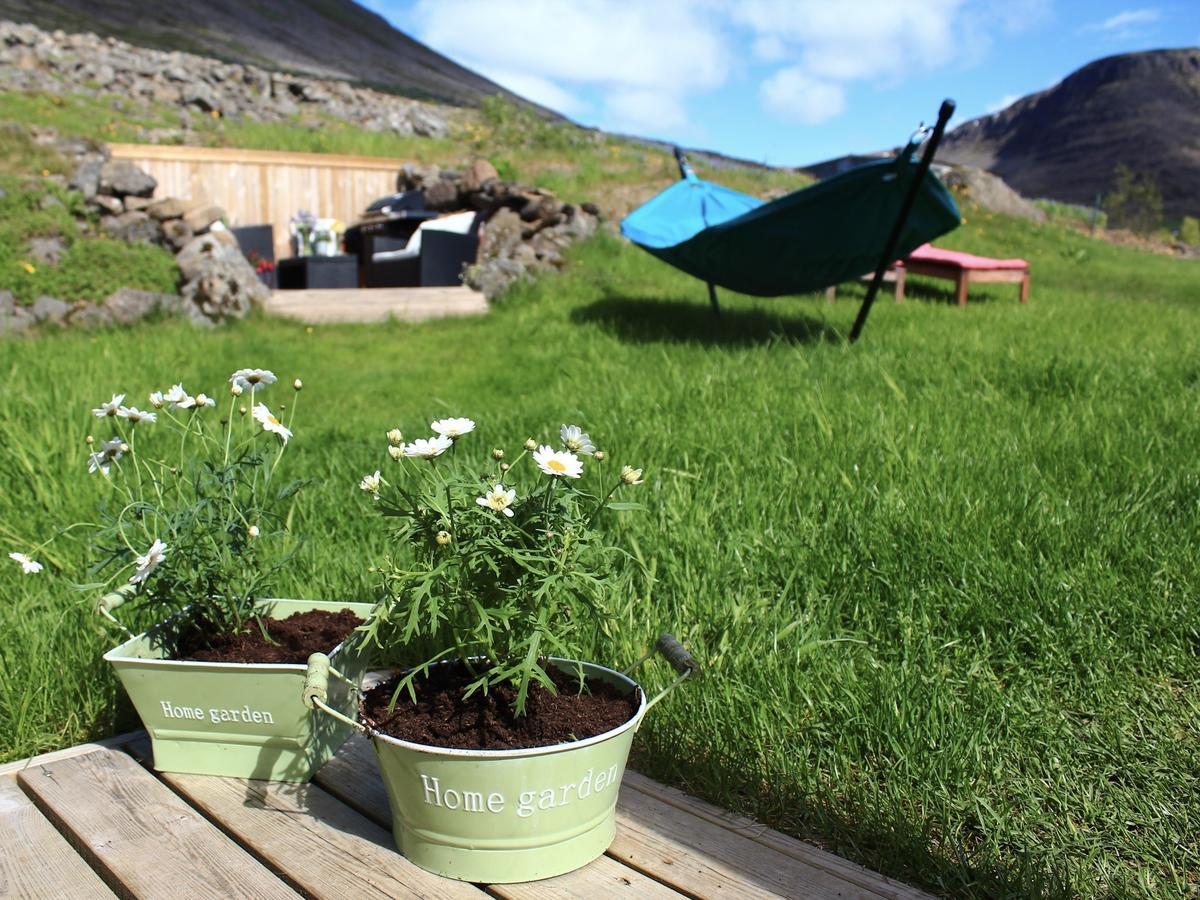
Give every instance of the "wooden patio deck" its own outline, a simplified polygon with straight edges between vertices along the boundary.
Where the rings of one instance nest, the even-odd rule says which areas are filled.
[[[274,291],[266,306],[266,312],[314,324],[341,323],[375,323],[394,318],[400,321],[415,322],[444,317],[481,315],[488,313],[489,305],[483,295],[463,286],[448,287],[316,289]]]
[[[162,774],[148,768],[149,741],[141,732],[0,766],[0,897],[84,898],[117,896],[147,898],[311,897],[326,898],[605,898],[731,897],[924,898],[928,895],[630,771],[620,791],[617,837],[605,856],[574,873],[538,882],[506,885],[474,885],[443,879],[414,866],[393,849],[388,805],[373,752],[366,740],[355,736],[310,784],[284,784],[215,777]]]

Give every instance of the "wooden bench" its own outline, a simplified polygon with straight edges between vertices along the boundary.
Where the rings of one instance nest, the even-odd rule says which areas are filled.
[[[1029,295],[1030,273],[1028,262],[1022,259],[996,259],[932,247],[927,244],[918,248],[906,259],[895,263],[885,272],[884,281],[895,284],[895,300],[898,304],[904,299],[906,273],[950,280],[955,283],[955,298],[959,306],[966,306],[971,283],[1019,283],[1019,303],[1026,303]],[[832,301],[836,298],[836,286],[830,286],[825,292],[827,300]],[[874,274],[865,274],[859,279],[869,283]]]
[[[7,897],[95,897],[188,898],[419,898],[561,898],[798,897],[927,899],[929,895],[629,771],[619,793],[617,838],[604,856],[574,873],[524,884],[476,885],[443,879],[414,866],[393,848],[390,812],[374,753],[366,740],[357,736],[308,784],[273,783],[228,778],[157,773],[148,767],[149,744],[144,734],[137,733],[0,766],[0,895]]]

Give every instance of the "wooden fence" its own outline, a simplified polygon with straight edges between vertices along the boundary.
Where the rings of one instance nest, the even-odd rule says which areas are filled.
[[[158,180],[155,197],[174,197],[225,208],[230,226],[273,224],[276,259],[290,256],[288,219],[302,208],[320,217],[340,219],[346,225],[354,224],[370,203],[395,191],[396,175],[404,160],[373,157],[165,145],[110,144],[113,157],[130,160]]]

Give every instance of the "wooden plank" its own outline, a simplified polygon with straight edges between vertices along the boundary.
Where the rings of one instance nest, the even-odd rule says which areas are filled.
[[[496,896],[518,900],[540,900],[547,898],[626,896],[651,898],[677,897],[678,893],[662,886],[650,878],[614,860],[603,857],[584,868],[552,879],[512,885],[493,885],[487,890]],[[336,756],[317,773],[315,780],[322,787],[371,819],[391,829],[391,814],[385,789],[379,771],[377,758],[367,739],[355,734]]]
[[[159,777],[272,869],[286,873],[289,880],[307,894],[320,898],[412,898],[435,897],[481,899],[481,891],[472,885],[441,878],[410,863],[395,850],[391,833],[313,784],[289,784],[216,777],[160,773]]]
[[[101,879],[74,850],[20,789],[13,775],[2,775],[0,779],[0,898],[102,898],[114,896]]]
[[[58,829],[119,894],[144,898],[294,898],[297,894],[123,752],[100,748],[88,754],[50,762],[19,772],[19,784]]]
[[[627,787],[644,793],[689,814],[729,830],[748,840],[756,842],[814,867],[823,869],[852,884],[893,900],[932,900],[932,895],[879,874],[836,855],[767,827],[749,818],[733,813],[650,779],[636,772],[627,771],[623,784]]]
[[[395,158],[359,155],[196,146],[113,143],[107,145],[114,158],[120,159],[193,163],[216,163],[284,165],[318,168],[372,170],[386,171],[394,176],[408,160]]]
[[[286,290],[273,292],[265,308],[269,313],[317,324],[382,322],[392,318],[402,321],[415,322],[437,318],[488,314],[490,307],[483,295],[463,286],[451,287]]]
[[[121,747],[141,737],[145,737],[145,732],[139,730],[96,741],[45,753],[37,756],[0,765],[0,775],[7,775],[14,774],[24,769],[44,763],[89,753],[97,749]]]

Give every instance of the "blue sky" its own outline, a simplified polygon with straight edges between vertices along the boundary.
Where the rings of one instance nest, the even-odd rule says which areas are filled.
[[[1108,55],[1147,48],[1200,46],[1200,0],[1145,4],[1103,0],[640,0],[359,0],[420,41],[522,95],[560,111],[582,124],[667,140],[779,165],[810,163],[846,153],[886,149],[901,143],[920,121],[932,119],[945,95],[959,102],[953,125],[1001,108],[1020,96],[1051,86],[1087,62]]]

